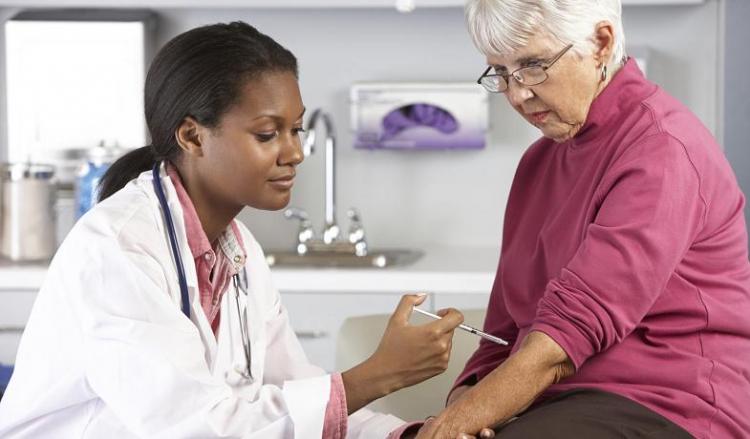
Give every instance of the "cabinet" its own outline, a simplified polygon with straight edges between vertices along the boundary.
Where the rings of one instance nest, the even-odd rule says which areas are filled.
[[[462,310],[485,309],[494,278],[499,248],[434,248],[426,250],[424,257],[411,266],[381,270],[361,269],[286,269],[276,268],[272,269],[273,283],[281,293],[282,301],[289,313],[291,324],[311,362],[333,372],[335,365],[337,336],[344,321],[350,317],[379,314],[390,316],[404,293],[430,292],[422,308],[433,311],[446,307],[454,307]],[[46,265],[4,264],[0,261],[0,363],[13,363],[22,331],[31,311],[34,300],[46,273]]]
[[[291,323],[299,340],[312,363],[320,366],[329,371],[335,370],[336,341],[340,327],[347,318],[375,314],[391,315],[398,303],[402,294],[395,292],[371,293],[349,292],[329,293],[306,292],[282,293],[282,300],[289,313]],[[13,364],[24,326],[29,317],[36,295],[36,289],[0,289],[0,363]],[[429,294],[422,308],[434,311],[441,308],[452,307],[462,310],[477,309],[485,309],[489,294]]]
[[[36,295],[36,290],[10,289],[0,289],[0,326],[0,363],[7,364],[13,364],[24,326],[29,317]]]
[[[396,293],[369,294],[347,293],[322,294],[318,293],[282,293],[282,301],[288,310],[291,324],[311,363],[318,365],[329,371],[335,371],[336,340],[339,330],[346,319],[352,317],[376,314],[391,315],[400,300],[401,295]],[[428,297],[426,307],[430,306],[431,297]]]
[[[340,328],[347,318],[374,314],[389,315],[393,313],[401,297],[401,293],[389,292],[364,294],[355,292],[347,293],[306,293],[302,292],[282,293],[282,301],[288,310],[291,324],[310,361],[328,371],[335,371],[336,346]],[[421,308],[433,311],[443,308],[452,307],[462,310],[485,310],[489,297],[489,291],[485,294],[470,293],[464,294],[429,294]],[[417,324],[426,322],[421,316],[415,316],[412,321]]]

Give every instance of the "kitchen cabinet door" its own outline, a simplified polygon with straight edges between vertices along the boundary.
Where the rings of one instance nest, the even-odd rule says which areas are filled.
[[[385,293],[379,294],[345,293],[326,294],[286,293],[282,293],[282,302],[289,312],[291,324],[311,362],[329,371],[335,371],[336,343],[339,330],[344,321],[350,317],[378,314],[389,315],[394,311],[402,295]],[[426,307],[431,306],[427,302]]]
[[[0,289],[0,323],[0,363],[7,364],[13,364],[23,331],[30,314],[36,295],[36,290],[10,290]]]

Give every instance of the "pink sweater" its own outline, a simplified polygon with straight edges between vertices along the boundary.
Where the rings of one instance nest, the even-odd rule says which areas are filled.
[[[483,378],[510,355],[529,331],[536,330],[551,336],[567,353],[577,368],[575,375],[550,388],[543,397],[575,388],[595,388],[623,395],[665,416],[699,438],[750,438],[750,267],[747,250],[748,241],[743,214],[744,199],[728,162],[713,137],[690,111],[644,77],[631,59],[593,103],[586,124],[573,140],[559,144],[542,137],[527,150],[518,167],[507,204],[501,256],[485,322],[485,331],[516,342],[508,349],[483,341],[456,383]]]

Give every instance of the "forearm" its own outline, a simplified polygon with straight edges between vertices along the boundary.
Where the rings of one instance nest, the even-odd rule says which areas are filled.
[[[401,387],[397,378],[384,373],[386,367],[379,367],[371,357],[370,359],[342,373],[342,379],[346,394],[347,410],[350,415],[371,402],[393,392]]]
[[[496,369],[477,384],[468,390],[439,416],[438,421],[445,421],[457,432],[476,432],[482,428],[498,425],[524,410],[546,389],[552,384],[573,373],[573,367],[563,349],[548,336],[540,332],[532,332],[524,340],[520,348]]]

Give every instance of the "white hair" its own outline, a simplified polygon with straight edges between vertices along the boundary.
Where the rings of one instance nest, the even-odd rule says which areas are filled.
[[[486,56],[507,56],[525,46],[532,36],[545,32],[564,44],[574,43],[572,50],[580,56],[588,55],[595,46],[594,33],[596,24],[602,21],[608,21],[613,25],[614,31],[613,53],[609,64],[619,64],[625,57],[624,45],[625,41],[621,17],[622,9],[620,0],[467,0],[465,8],[465,16],[469,32],[476,47]]]

